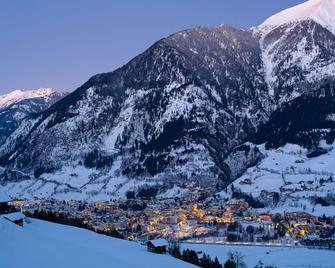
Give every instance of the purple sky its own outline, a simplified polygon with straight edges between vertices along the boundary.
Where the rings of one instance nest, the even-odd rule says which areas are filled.
[[[58,90],[72,91],[81,85],[91,76],[98,73],[111,71],[121,66],[150,46],[155,41],[177,31],[197,26],[214,26],[224,23],[240,28],[246,29],[259,24],[271,15],[286,8],[305,1],[301,0],[163,0],[39,0],[9,0],[0,2],[0,93],[16,89],[31,89],[41,87],[52,87]]]

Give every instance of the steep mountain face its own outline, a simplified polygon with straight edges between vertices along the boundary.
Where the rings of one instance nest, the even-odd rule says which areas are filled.
[[[151,48],[122,68],[112,73],[98,75],[92,78],[79,89],[53,106],[36,120],[37,124],[30,124],[31,129],[26,131],[26,122],[14,133],[1,150],[7,165],[27,171],[35,170],[40,168],[41,172],[57,170],[67,163],[83,164],[88,167],[112,167],[114,160],[120,159],[117,169],[120,174],[131,177],[163,174],[166,179],[174,180],[187,179],[194,177],[216,179],[219,173],[224,178],[230,178],[231,168],[223,161],[230,151],[255,130],[258,123],[267,117],[263,107],[267,104],[267,90],[261,72],[262,65],[258,41],[250,33],[223,26],[215,29],[199,28],[178,33],[156,43]],[[17,144],[17,137],[22,135],[23,129],[28,134]]]
[[[52,89],[48,88],[42,88],[40,89],[27,91],[17,90],[11,92],[0,96],[0,144],[3,143],[7,136],[11,134],[18,126],[24,118],[31,114],[35,113],[39,113],[45,110],[66,95],[65,93],[56,92]]]
[[[92,195],[108,191],[108,195],[112,195],[126,184],[144,179],[171,184],[195,180],[201,185],[225,185],[242,174],[246,168],[256,163],[261,157],[259,150],[250,144],[240,145],[254,137],[265,142],[261,129],[268,129],[268,119],[281,122],[281,110],[285,114],[299,112],[299,108],[291,110],[284,105],[302,97],[300,107],[310,107],[303,97],[312,97],[316,105],[328,105],[334,98],[333,76],[335,41],[334,36],[330,29],[331,17],[321,24],[315,17],[326,10],[320,1],[311,0],[289,12],[290,16],[280,16],[280,21],[275,18],[250,31],[242,31],[226,26],[214,28],[198,28],[180,32],[161,40],[123,67],[111,73],[96,75],[75,91],[46,110],[27,119],[13,132],[0,149],[1,163],[8,170],[19,170],[29,174],[33,174],[45,183],[55,184],[54,194],[60,186],[66,192],[82,192],[89,186]],[[85,181],[66,185],[54,178],[47,180],[51,173],[63,171],[80,167],[91,172]],[[317,12],[306,12],[313,3],[319,3]],[[332,116],[332,109],[320,113],[321,122],[326,116]],[[8,171],[1,181],[7,183],[12,177]]]
[[[263,60],[266,80],[270,89],[270,94],[274,96],[278,100],[280,104],[303,94],[314,94],[314,90],[320,90],[320,95],[334,95],[334,91],[333,87],[329,88],[326,92],[324,90],[325,86],[334,84],[335,58],[335,35],[325,28],[310,19],[306,19],[296,22],[292,22],[285,24],[279,26],[268,33],[261,35],[262,56]]]
[[[270,94],[275,96],[279,104],[304,94],[315,94],[315,91],[320,90],[320,96],[329,95],[334,95],[334,89],[327,86],[333,84],[335,67],[335,16],[335,0],[310,0],[301,4],[283,11],[269,18],[258,27],[254,29],[254,34],[260,38],[260,44],[262,51],[262,55],[264,66],[265,78],[268,84],[270,90]],[[329,88],[327,92],[323,90],[324,85]]]
[[[256,135],[252,136],[250,139],[259,143],[266,142],[269,148],[283,146],[287,143],[295,143],[309,147],[317,147],[320,140],[325,139],[331,144],[334,140],[334,124],[332,118],[334,111],[335,92],[334,85],[335,57],[335,0],[311,0],[283,11],[271,17],[258,27],[253,30],[254,34],[260,38],[265,79],[268,85],[270,95],[274,97],[276,101],[274,112],[266,123],[259,128]]]

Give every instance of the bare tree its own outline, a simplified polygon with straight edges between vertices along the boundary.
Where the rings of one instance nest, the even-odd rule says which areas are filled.
[[[244,256],[241,252],[235,251],[231,251],[228,253],[228,257],[231,261],[232,259],[236,265],[236,268],[245,268],[247,267],[244,261]]]

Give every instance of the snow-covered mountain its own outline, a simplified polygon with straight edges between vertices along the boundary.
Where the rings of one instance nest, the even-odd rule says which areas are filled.
[[[334,19],[335,1],[333,0],[309,0],[301,4],[285,10],[268,18],[265,22],[261,24],[258,28],[264,32],[268,32],[273,30],[273,29],[286,24],[300,22],[304,20],[312,20],[333,32],[335,32],[335,17]]]
[[[67,165],[83,165],[89,168],[97,168],[106,172],[115,171],[118,177],[137,178],[157,176],[171,182],[184,180],[197,179],[205,184],[217,182],[219,174],[221,179],[227,179],[240,173],[239,167],[252,164],[257,158],[257,152],[251,150],[239,157],[240,165],[237,170],[233,169],[236,161],[233,156],[228,163],[223,162],[228,154],[255,129],[258,123],[266,118],[264,106],[268,104],[267,91],[261,72],[262,64],[258,40],[253,37],[252,33],[223,26],[214,29],[198,28],[181,32],[159,41],[146,51],[121,68],[111,73],[96,75],[78,89],[54,105],[44,113],[25,122],[14,132],[1,149],[3,161],[6,165],[39,175],[43,173],[56,171]]]
[[[10,106],[15,103],[17,103],[23,100],[40,98],[44,100],[44,102],[52,102],[53,98],[56,96],[60,95],[64,95],[64,94],[57,92],[51,88],[38,88],[40,89],[30,90],[15,90],[6,94],[0,95],[0,109],[4,109]]]
[[[302,94],[310,94],[322,88],[321,94],[333,94],[334,91],[332,87],[327,90],[323,89],[325,85],[333,85],[335,66],[335,38],[334,34],[335,24],[334,14],[335,14],[335,0],[310,0],[302,4],[282,12],[270,18],[258,27],[254,29],[254,34],[260,38],[260,44],[262,51],[262,55],[265,77],[267,83],[271,94],[276,95],[279,99],[280,103],[290,100]]]
[[[0,149],[1,163],[8,171],[2,177],[3,184],[13,181],[21,183],[22,195],[27,192],[54,195],[98,196],[102,198],[122,196],[127,189],[146,184],[160,184],[171,185],[188,181],[197,181],[201,185],[215,185],[219,187],[226,185],[241,175],[246,169],[259,161],[263,155],[256,146],[243,144],[249,140],[269,142],[262,131],[272,122],[278,124],[283,113],[300,111],[288,108],[296,102],[308,110],[308,101],[319,107],[334,100],[335,37],[330,27],[335,10],[326,8],[335,1],[318,1],[312,0],[274,16],[261,25],[249,31],[243,31],[227,26],[212,28],[197,28],[179,32],[159,41],[127,64],[114,72],[96,75],[76,90],[44,112],[24,120],[18,129],[12,133]],[[294,130],[290,135],[326,126],[332,132],[333,124],[322,124],[335,113],[331,104],[327,110],[317,110],[313,123],[296,128],[290,124],[300,120],[284,121]],[[318,135],[313,140],[313,145],[325,138],[322,131],[317,130]],[[317,18],[326,11],[331,13],[329,17],[322,16],[328,24],[321,23]],[[15,170],[34,176],[32,183]],[[334,137],[329,134],[328,141],[332,143]],[[277,129],[285,129],[280,124]]]
[[[0,96],[0,145],[6,138],[6,137],[14,131],[25,117],[33,113],[38,113],[43,111],[59,100],[67,94],[58,92],[50,88],[39,88],[41,89],[22,91],[24,90],[16,90]]]

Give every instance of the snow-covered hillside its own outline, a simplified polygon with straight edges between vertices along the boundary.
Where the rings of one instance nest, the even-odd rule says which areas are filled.
[[[335,7],[335,0],[308,0],[301,4],[285,10],[269,18],[263,23],[258,27],[264,32],[268,32],[273,29],[284,24],[301,21],[302,20],[311,19],[335,33],[335,19],[334,15]]]
[[[126,191],[135,190],[143,185],[158,185],[159,181],[145,180],[138,181],[134,179],[130,179],[124,176],[115,177],[113,168],[107,172],[100,171],[96,169],[89,169],[82,166],[67,166],[54,173],[49,173],[33,180],[29,177],[21,173],[16,174],[17,179],[12,182],[8,182],[1,186],[2,190],[7,192],[13,196],[25,198],[38,197],[46,197],[55,198],[61,200],[81,200],[92,201],[116,199],[120,199],[125,198]],[[116,168],[119,163],[115,163]]]
[[[326,80],[333,80],[333,76],[335,69],[334,47],[335,37],[335,0],[310,0],[283,11],[271,17],[253,30],[256,36],[260,37],[260,44],[262,52],[263,65],[265,78],[268,85],[270,94],[278,96],[280,103],[293,99],[303,94],[312,94],[323,84],[332,83]]]
[[[15,268],[34,267],[41,268],[46,267],[51,268],[55,267],[70,268],[76,267],[87,268],[97,267],[140,268],[145,267],[152,268],[163,267],[161,268],[195,267],[189,264],[178,260],[170,256],[150,253],[146,251],[146,247],[136,243],[100,235],[93,232],[82,229],[42,221],[33,219],[29,219],[30,223],[26,223],[23,228],[16,225],[0,217],[0,267]]]
[[[0,144],[2,144],[7,137],[17,128],[24,118],[32,114],[41,112],[48,108],[53,104],[59,100],[67,94],[65,93],[56,91],[50,88],[39,88],[41,89],[22,91],[24,90],[16,90],[6,94],[0,96]]]
[[[335,216],[335,143],[331,146],[323,143],[324,154],[317,157],[308,157],[312,153],[297,145],[290,144],[276,149],[265,150],[264,145],[260,145],[259,147],[265,157],[258,165],[250,168],[238,179],[233,183],[235,190],[238,189],[264,202],[266,207],[258,210],[266,212],[271,211],[271,213],[278,212],[295,212],[299,211],[321,216],[324,214],[328,216]],[[228,193],[224,191],[221,193],[222,197],[230,197],[232,186],[228,186]],[[272,197],[275,192],[279,194],[279,200],[274,201]],[[321,198],[326,202],[317,202],[317,198]]]
[[[41,89],[29,90],[15,90],[6,94],[0,95],[0,110],[1,110],[13,104],[23,100],[25,99],[42,98],[47,102],[51,99],[52,99],[53,95],[58,94],[56,91],[51,88],[39,88]]]

